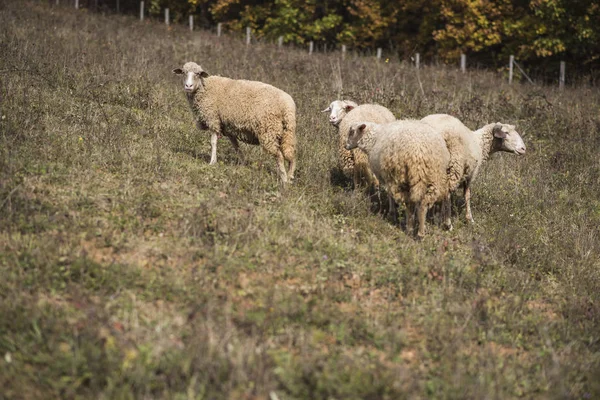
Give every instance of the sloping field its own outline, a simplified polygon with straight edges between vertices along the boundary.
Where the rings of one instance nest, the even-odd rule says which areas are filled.
[[[3,0],[0,9],[0,399],[97,399],[461,399],[554,398],[590,399],[600,397],[600,90],[588,87],[557,89],[521,85],[507,86],[497,73],[426,66],[419,74],[409,65],[348,56],[313,54],[262,44],[246,47],[242,41],[126,17],[96,15],[32,1]],[[453,113],[473,129],[495,120],[515,124],[528,146],[527,155],[494,154],[473,188],[474,227],[455,217],[452,233],[429,223],[427,237],[419,243],[372,210],[369,198],[342,185],[336,170],[336,137],[321,110],[339,96],[362,102],[379,102],[398,116],[416,118],[439,112]],[[257,147],[241,145],[248,162],[240,163],[228,140],[219,140],[219,165],[209,166],[209,137],[196,129],[179,81],[170,71],[191,59],[201,64],[209,73],[268,82],[290,93],[297,103],[299,154],[297,180],[286,192],[279,192],[274,161]]]

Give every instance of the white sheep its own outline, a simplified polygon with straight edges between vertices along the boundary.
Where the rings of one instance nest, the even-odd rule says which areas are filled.
[[[406,230],[412,234],[414,227],[414,211],[416,207],[419,226],[417,234],[417,238],[423,238],[425,231],[425,219],[427,211],[433,204],[446,198],[448,192],[447,175],[447,167],[450,161],[450,156],[442,135],[430,125],[416,120],[401,120],[379,125],[371,122],[356,122],[350,128],[346,146],[348,150],[358,147],[367,154],[370,168],[395,201],[406,203]]]
[[[421,120],[438,130],[445,139],[450,155],[450,162],[448,168],[448,182],[450,193],[462,185],[464,192],[466,207],[466,218],[469,222],[474,223],[470,204],[471,194],[471,186],[484,162],[495,152],[502,151],[521,155],[526,152],[525,144],[513,125],[498,123],[488,124],[478,130],[473,132],[458,119],[446,114],[434,114],[426,117]],[[447,226],[449,223],[450,214],[445,216]],[[447,201],[449,202],[449,195]]]
[[[365,104],[358,106],[353,102],[346,100],[336,100],[327,108],[322,112],[330,112],[329,120],[332,125],[338,128],[339,144],[339,163],[343,173],[348,177],[352,177],[355,188],[360,185],[370,186],[371,185],[378,186],[378,183],[370,170],[367,156],[361,151],[357,149],[350,151],[345,148],[351,124],[358,122],[364,122],[385,123],[394,121],[396,119],[393,113],[385,107],[374,104]]]
[[[184,76],[184,89],[198,128],[202,130],[208,130],[211,134],[211,154],[210,165],[215,164],[217,160],[216,154],[217,140],[221,134],[230,140],[236,152],[240,153],[238,141],[254,145],[259,145],[268,153],[276,158],[279,177],[284,184],[294,178],[296,138],[296,106],[291,96],[282,90],[261,82],[244,80],[235,80],[218,76],[211,76],[194,62],[186,62],[182,68],[173,69],[173,73]],[[285,161],[289,161],[289,168],[286,173]]]
[[[325,109],[321,111],[330,113],[329,117],[329,121],[333,126],[337,128],[342,120],[348,112],[354,108],[358,107],[358,104],[350,100],[336,100],[331,102],[329,106]]]

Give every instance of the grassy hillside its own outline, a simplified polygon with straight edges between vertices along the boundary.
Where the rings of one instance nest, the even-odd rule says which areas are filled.
[[[495,73],[426,67],[417,75],[409,65],[287,51],[264,45],[246,46],[240,41],[124,17],[95,15],[38,2],[7,0],[0,4],[0,398],[14,399],[89,398],[240,399],[291,399],[596,398],[600,397],[600,93],[597,88],[557,89],[504,84]],[[341,96],[388,106],[397,116],[419,118],[434,112],[451,112],[473,128],[496,121],[516,124],[528,147],[527,155],[494,154],[473,190],[474,227],[456,218],[454,231],[448,233],[430,223],[425,241],[417,242],[371,210],[368,198],[341,185],[336,173],[336,136],[320,110]],[[280,194],[273,160],[256,147],[241,145],[249,161],[240,165],[228,140],[219,140],[219,165],[209,167],[209,137],[195,129],[179,80],[170,71],[189,60],[198,61],[209,73],[268,82],[291,93],[298,107],[299,166],[296,184]]]

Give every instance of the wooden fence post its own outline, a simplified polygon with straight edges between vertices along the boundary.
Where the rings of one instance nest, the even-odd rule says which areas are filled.
[[[416,53],[415,56],[415,64],[417,71],[420,67],[420,53]]]
[[[343,45],[342,46],[342,59],[345,59],[346,54],[347,50],[347,48],[345,44]]]
[[[381,59],[382,55],[382,48],[377,48],[377,53],[376,57],[378,61]]]
[[[143,21],[144,19],[144,1],[141,1],[140,4],[140,21]]]
[[[194,29],[194,17],[195,16],[191,15],[189,17],[189,23],[190,31],[193,31]]]
[[[509,84],[512,84],[513,80],[514,66],[514,55],[510,55],[509,60]]]
[[[217,25],[217,36],[219,37],[221,36],[222,28],[222,23],[219,22]]]
[[[75,0],[75,9],[79,9],[79,0]]]
[[[283,36],[279,36],[278,39],[278,48],[281,48],[283,44]]]
[[[311,41],[309,43],[309,55],[312,55],[313,51],[314,43],[315,42]]]
[[[250,27],[246,27],[246,44],[249,45],[250,45],[251,39],[251,29]]]
[[[560,64],[560,68],[559,85],[559,89],[562,90],[564,89],[565,81],[565,75],[566,65],[564,61],[561,61]]]
[[[465,73],[466,71],[466,54],[462,53],[460,57],[460,67],[462,72]]]
[[[119,13],[120,13],[120,0],[116,0],[116,12]]]
[[[515,65],[519,70],[522,75],[532,84],[534,84],[534,83],[531,79],[520,66],[513,58],[513,65]]]
[[[168,27],[169,23],[169,8],[165,8],[165,23]]]

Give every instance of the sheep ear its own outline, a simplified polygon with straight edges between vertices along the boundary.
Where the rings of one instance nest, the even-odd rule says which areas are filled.
[[[175,68],[177,69],[173,69],[172,72],[177,75],[179,75],[183,74],[183,70],[180,68]]]
[[[209,75],[206,71],[201,71],[200,73],[200,77],[202,78],[206,78],[210,76]]]
[[[346,104],[344,108],[346,112],[348,112],[355,108],[353,105],[347,104]]]
[[[507,131],[506,133],[503,129],[503,126],[500,124],[496,124],[493,129],[493,136],[496,138],[505,139],[507,136]]]
[[[362,123],[363,124],[359,125],[358,130],[362,132],[366,128],[366,124]]]
[[[326,113],[324,112],[329,112],[331,111],[331,107],[327,107],[327,108],[321,111],[321,112]]]

